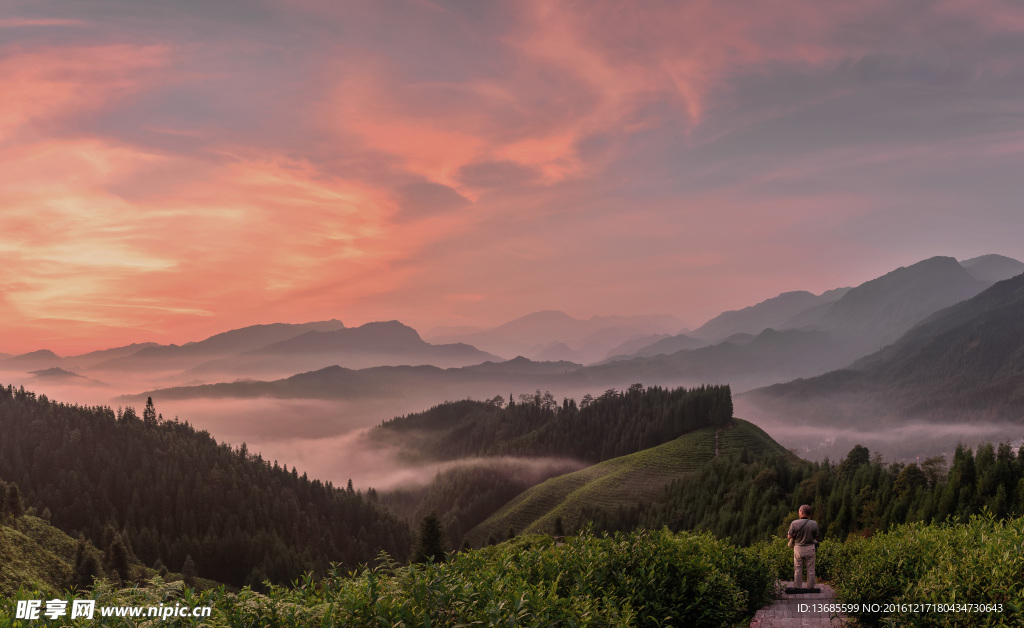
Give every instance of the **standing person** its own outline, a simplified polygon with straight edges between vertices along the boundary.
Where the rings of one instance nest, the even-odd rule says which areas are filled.
[[[795,571],[794,586],[802,589],[802,566],[806,572],[807,576],[808,588],[815,588],[815,562],[816,548],[818,544],[819,528],[816,522],[810,519],[811,513],[811,507],[805,504],[799,507],[799,519],[793,521],[788,530],[789,543],[794,549],[794,561]]]

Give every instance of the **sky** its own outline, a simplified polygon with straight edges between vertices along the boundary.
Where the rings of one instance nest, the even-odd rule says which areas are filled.
[[[575,315],[670,313],[694,328],[722,310],[740,308],[791,289],[824,290],[858,283],[936,254],[965,258],[995,252],[1024,260],[1024,4],[967,0],[887,2],[584,2],[156,0],[0,0],[0,352],[15,353],[44,348],[67,354],[142,341],[184,342],[248,324],[338,319],[350,325],[396,318],[423,331],[438,325],[495,325],[543,308]]]

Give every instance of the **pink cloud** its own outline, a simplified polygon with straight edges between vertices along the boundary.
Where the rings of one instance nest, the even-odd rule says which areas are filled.
[[[1006,78],[1019,68],[1021,10],[1010,3],[940,2],[912,11],[878,1],[843,5],[787,2],[743,6],[698,2],[649,4],[536,2],[474,7],[473,11],[422,2],[395,13],[389,6],[307,2],[284,14],[270,9],[235,19],[200,14],[103,20],[67,9],[67,16],[6,18],[0,26],[23,37],[0,51],[0,166],[3,170],[2,311],[9,328],[24,331],[0,350],[91,348],[137,340],[185,341],[245,324],[337,317],[351,324],[395,317],[417,325],[497,323],[538,309],[559,308],[581,315],[659,311],[700,319],[790,289],[828,289],[858,276],[850,266],[885,235],[854,227],[886,207],[902,213],[908,233],[938,192],[898,182],[924,172],[964,172],[975,162],[998,166],[1020,156],[1019,139],[1001,121],[1020,115],[1020,95]],[[34,37],[41,28],[73,26],[77,37],[68,43]],[[889,247],[885,264],[902,253]]]

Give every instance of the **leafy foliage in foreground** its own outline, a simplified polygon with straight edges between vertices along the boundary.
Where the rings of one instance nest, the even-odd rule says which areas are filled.
[[[245,588],[240,593],[175,591],[159,582],[152,588],[116,591],[102,585],[93,590],[99,605],[175,603],[213,606],[215,615],[204,626],[312,626],[345,625],[373,627],[446,625],[589,626],[647,626],[676,625],[718,627],[737,624],[770,598],[774,576],[769,561],[756,551],[739,548],[705,534],[673,534],[665,530],[598,537],[584,535],[569,538],[562,546],[543,536],[523,537],[491,548],[454,554],[447,563],[400,567],[389,559],[352,577],[334,575],[317,582],[310,578],[296,582],[293,588],[272,587],[267,595]],[[160,625],[190,625],[184,620],[172,619]],[[13,601],[0,600],[0,604],[13,608]]]
[[[999,521],[990,516],[975,516],[966,524],[949,524],[926,526],[919,524],[905,525],[867,539],[853,538],[836,547],[831,560],[837,599],[842,602],[865,604],[907,603],[928,604],[967,603],[982,604],[1002,604],[1003,612],[959,613],[922,612],[860,613],[857,617],[869,623],[904,626],[1019,626],[1024,624],[1024,517]]]

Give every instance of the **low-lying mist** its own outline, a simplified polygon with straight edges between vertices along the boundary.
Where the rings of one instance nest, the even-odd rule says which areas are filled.
[[[790,412],[779,411],[777,406],[768,412],[742,397],[734,399],[736,416],[751,421],[766,431],[771,437],[803,458],[813,460],[829,459],[834,461],[844,458],[855,445],[863,445],[875,453],[881,454],[886,461],[910,462],[936,455],[945,455],[948,462],[959,443],[974,448],[984,442],[994,443],[1008,442],[1016,448],[1024,443],[1024,425],[1005,422],[989,422],[973,421],[951,422],[947,420],[930,421],[917,418],[901,422],[890,420],[883,423],[865,420],[862,424],[849,420],[832,423],[810,419],[803,415],[799,405],[794,405]]]

